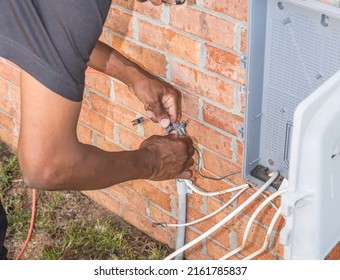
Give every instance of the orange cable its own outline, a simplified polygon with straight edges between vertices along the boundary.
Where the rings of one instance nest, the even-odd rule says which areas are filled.
[[[32,189],[32,212],[31,217],[30,226],[26,240],[19,254],[17,255],[16,260],[19,260],[23,254],[28,244],[32,234],[33,230],[34,223],[36,211],[36,189]]]

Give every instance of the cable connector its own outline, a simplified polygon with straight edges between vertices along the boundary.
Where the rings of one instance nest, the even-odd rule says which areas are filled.
[[[166,129],[168,134],[169,133],[170,133],[175,130],[178,131],[178,132],[180,136],[185,136],[186,134],[186,129],[185,131],[186,123],[185,121],[181,121],[179,122],[174,124],[170,124]]]

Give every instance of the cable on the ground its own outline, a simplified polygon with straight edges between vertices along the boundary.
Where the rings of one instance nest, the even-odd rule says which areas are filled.
[[[23,246],[19,254],[16,256],[16,260],[19,260],[23,254],[26,249],[27,246],[30,240],[33,230],[35,217],[36,211],[36,189],[32,189],[32,209],[30,225],[27,237]]]

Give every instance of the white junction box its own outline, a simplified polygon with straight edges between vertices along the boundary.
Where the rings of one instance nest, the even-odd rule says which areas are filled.
[[[285,228],[281,233],[281,241],[285,248],[285,259],[323,259],[340,239],[340,71],[340,9],[317,1],[307,0],[288,0],[284,1],[264,0],[249,0],[248,71],[246,112],[245,116],[245,147],[243,163],[243,175],[246,180],[261,185],[268,179],[268,171],[278,171],[281,175],[271,186],[277,189],[284,177],[289,180],[289,189],[282,199],[283,213],[287,220]]]

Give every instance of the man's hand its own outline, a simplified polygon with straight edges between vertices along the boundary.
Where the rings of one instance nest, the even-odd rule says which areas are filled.
[[[125,57],[121,54],[104,43],[98,41],[96,46],[91,55],[88,65],[93,68],[118,79],[126,84],[129,88],[131,92],[135,94],[144,105],[147,113],[153,121],[158,122],[164,128],[168,127],[170,123],[175,123],[178,117],[179,101],[180,95],[178,91],[169,84],[159,79],[146,71],[136,64]]]
[[[146,154],[149,160],[149,164],[151,173],[148,179],[156,181],[171,179],[173,178],[190,179],[192,175],[190,168],[194,163],[193,157],[194,153],[193,142],[189,137],[179,137],[175,135],[169,135],[167,136],[152,136],[144,141],[140,145],[139,149]]]
[[[178,107],[180,94],[176,89],[167,83],[155,77],[144,71],[141,71],[141,78],[135,81],[129,88],[131,92],[135,94],[138,98],[144,105],[147,114],[154,122],[158,122],[163,128],[167,128],[171,123],[173,124],[177,122],[178,114]]]

